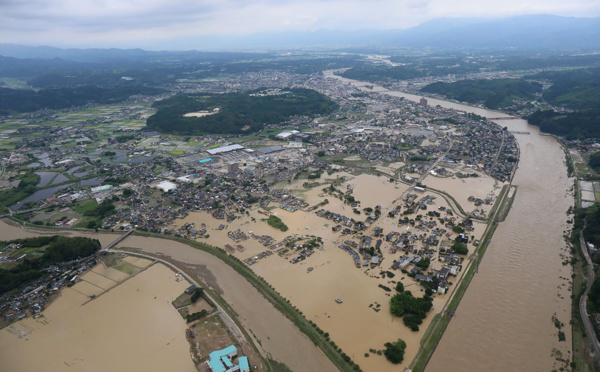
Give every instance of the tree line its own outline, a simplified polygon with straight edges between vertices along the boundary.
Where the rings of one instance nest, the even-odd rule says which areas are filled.
[[[26,258],[16,266],[10,269],[0,269],[0,295],[13,290],[24,287],[33,281],[47,274],[41,270],[50,266],[89,256],[97,252],[101,247],[100,242],[96,239],[81,237],[50,236],[52,237],[43,237],[20,239],[4,242],[3,244],[17,243],[25,247],[38,248],[47,245],[42,255],[37,257]]]

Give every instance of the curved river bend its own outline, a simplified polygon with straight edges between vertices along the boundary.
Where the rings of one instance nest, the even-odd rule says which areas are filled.
[[[475,275],[428,366],[426,371],[548,371],[561,366],[557,358],[571,359],[570,302],[570,265],[562,265],[569,255],[563,235],[567,227],[567,209],[574,203],[570,189],[573,183],[567,176],[564,151],[554,137],[541,135],[539,129],[530,125],[524,120],[501,120],[498,124],[516,132],[527,132],[531,134],[514,134],[520,147],[521,157],[513,182],[518,188],[515,200],[507,219],[499,225],[479,267],[479,272]],[[495,118],[509,116],[502,113],[435,99],[428,98],[429,104]],[[419,102],[420,96],[388,90],[375,85],[371,90]],[[567,337],[566,342],[558,342],[557,330],[552,321],[554,313],[565,326],[563,330]],[[356,86],[374,85],[338,77],[326,72],[330,76]]]

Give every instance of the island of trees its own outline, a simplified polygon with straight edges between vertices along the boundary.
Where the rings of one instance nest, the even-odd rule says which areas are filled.
[[[328,97],[310,89],[289,89],[277,94],[261,94],[261,90],[245,93],[211,94],[179,94],[167,99],[156,102],[153,106],[159,110],[147,120],[147,126],[151,129],[166,133],[189,134],[209,133],[234,134],[251,133],[263,129],[265,125],[287,121],[291,116],[308,115],[325,115],[336,109],[337,105]],[[199,111],[209,111],[211,115],[200,117],[184,117],[185,114]]]
[[[410,291],[404,291],[403,286],[399,286],[395,289],[400,293],[395,294],[390,300],[390,311],[392,315],[403,318],[403,323],[413,331],[418,331],[421,323],[426,316],[428,311],[432,308],[432,302],[433,300],[430,296],[426,295],[422,298],[414,297]]]

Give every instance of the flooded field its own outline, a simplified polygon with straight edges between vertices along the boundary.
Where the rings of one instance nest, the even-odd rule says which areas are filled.
[[[192,268],[197,277],[205,281],[212,287],[220,291],[225,299],[237,313],[246,329],[252,332],[261,342],[259,346],[267,352],[275,359],[286,364],[295,371],[302,371],[305,366],[311,370],[326,371],[335,371],[336,369],[323,353],[312,344],[305,335],[301,332],[240,275],[216,257],[183,244],[159,238],[147,238],[131,236],[118,246],[134,247],[149,253],[157,253],[169,256],[178,261],[180,266]],[[13,239],[43,235],[57,231],[29,230],[0,220],[0,229],[3,239]],[[69,235],[81,235],[99,239],[104,246],[115,240],[119,234],[88,234],[65,232]],[[123,262],[140,264],[135,257],[128,257]],[[78,302],[86,297],[73,291]],[[136,332],[137,322],[134,326],[125,327],[132,332]],[[52,305],[58,308],[58,304],[65,303],[68,308],[71,302],[57,302]],[[143,310],[149,313],[156,313],[150,306]],[[168,299],[168,305],[182,321]],[[107,294],[92,302],[97,301],[116,290],[116,287]],[[189,351],[185,358],[190,360]],[[182,330],[183,339],[185,342],[185,334]],[[176,297],[182,292],[178,290]]]
[[[82,277],[82,281],[70,288],[64,288],[60,297],[43,312],[44,317],[36,319],[28,318],[15,323],[0,331],[0,347],[3,356],[0,360],[0,370],[5,371],[139,371],[160,371],[171,370],[193,372],[197,371],[189,356],[189,345],[185,337],[186,323],[170,303],[189,285],[186,281],[177,281],[173,271],[161,265],[155,265],[117,286],[117,282],[128,276],[119,271],[99,265]],[[100,295],[96,299],[89,301],[92,294]]]
[[[188,269],[198,273],[214,288],[218,289],[226,301],[236,312],[245,329],[252,333],[260,342],[259,346],[271,355],[275,359],[286,364],[294,371],[336,371],[335,367],[323,353],[290,321],[267,301],[248,281],[229,266],[219,259],[207,253],[193,248],[187,245],[163,239],[131,236],[118,246],[138,248],[145,252],[164,255],[187,265]]]

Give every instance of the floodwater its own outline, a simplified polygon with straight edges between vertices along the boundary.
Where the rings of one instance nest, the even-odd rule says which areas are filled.
[[[59,190],[67,188],[73,185],[71,182],[71,184],[67,184],[40,190],[37,191],[33,194],[19,202],[9,207],[13,210],[18,210],[26,203],[30,201],[38,201],[52,197]]]
[[[196,368],[189,354],[189,345],[185,337],[186,323],[170,303],[190,285],[184,281],[177,281],[174,272],[162,265],[155,265],[89,302],[87,294],[101,292],[100,287],[111,288],[116,282],[108,277],[103,276],[105,269],[83,275],[91,282],[83,281],[70,288],[63,289],[60,297],[43,312],[44,317],[36,320],[28,318],[13,324],[0,331],[0,349],[2,353],[0,360],[0,371],[144,371],[153,372],[172,371],[195,372]]]
[[[298,253],[281,258],[277,253],[262,259],[250,267],[258,274],[263,277],[282,295],[303,312],[305,317],[330,334],[331,339],[365,371],[394,371],[408,366],[417,353],[420,340],[436,312],[442,309],[449,295],[435,295],[433,309],[420,327],[420,332],[411,332],[400,319],[392,316],[389,311],[389,298],[394,292],[387,292],[378,285],[394,288],[397,281],[402,281],[406,289],[411,291],[417,296],[423,296],[422,287],[398,270],[393,278],[382,278],[379,272],[389,270],[394,260],[399,259],[402,254],[389,252],[389,242],[382,245],[383,260],[381,266],[370,269],[357,269],[351,256],[339,248],[340,243],[352,236],[332,232],[333,222],[304,211],[290,212],[277,208],[272,210],[290,229],[284,233],[271,227],[261,220],[265,217],[255,209],[249,210],[250,216],[232,221],[225,230],[214,230],[221,221],[216,220],[206,213],[192,213],[184,219],[176,222],[180,226],[185,223],[206,224],[210,236],[207,243],[222,247],[226,244],[241,244],[246,248],[244,252],[237,251],[233,254],[241,259],[252,257],[269,250],[253,238],[237,243],[227,237],[227,231],[241,230],[247,233],[252,230],[257,235],[267,234],[279,241],[289,235],[314,235],[323,238],[324,246],[304,261],[293,265],[290,261]],[[337,188],[343,190],[350,186],[356,199],[362,203],[360,208],[382,206],[382,217],[398,205],[399,196],[409,188],[404,184],[389,182],[389,177],[381,177],[365,174],[355,176],[345,173],[337,173],[332,177],[323,177],[319,182],[331,182],[339,176],[347,180]],[[295,190],[294,194],[300,196],[312,206],[328,198],[329,203],[322,208],[352,218],[367,218],[364,213],[357,217],[350,207],[335,197],[322,193],[324,185],[307,190],[302,187],[305,180],[299,180],[290,184],[284,183],[285,188]],[[382,356],[371,353],[370,349],[382,350],[386,342],[395,341],[400,337],[408,343],[403,365],[393,365]],[[398,227],[397,220],[383,217],[372,226],[382,227],[386,233],[392,231],[399,232],[407,227]],[[436,196],[435,204],[429,207],[434,211],[439,206],[449,207],[444,199],[428,192],[421,194]],[[485,228],[485,224],[476,224],[474,233],[479,239]],[[434,259],[431,268],[441,269],[442,263]],[[335,303],[335,298],[344,299],[342,304]],[[490,183],[488,193],[493,189]]]
[[[428,366],[427,371],[447,371],[449,366],[454,371],[548,371],[561,366],[555,360],[557,350],[564,359],[570,359],[571,342],[570,319],[570,266],[561,263],[569,256],[562,233],[567,229],[566,211],[574,201],[570,189],[573,183],[567,176],[563,149],[553,137],[540,135],[539,129],[530,125],[524,120],[503,120],[497,122],[512,131],[530,132],[529,135],[515,134],[522,155],[513,182],[518,188],[514,204],[507,219],[499,225],[476,275],[471,283]],[[474,107],[428,98],[429,104],[470,112],[487,117],[502,117],[507,115]],[[565,326],[566,342],[558,342],[557,331],[552,321],[553,313]],[[374,90],[417,101],[421,96],[388,91],[376,86]],[[370,84],[341,79],[345,82],[363,86]]]
[[[36,187],[43,187],[49,184],[50,182],[57,174],[56,172],[45,172],[39,171],[41,172],[35,172],[36,175],[40,176],[40,180]]]
[[[221,260],[210,254],[193,248],[184,244],[158,238],[153,238],[130,236],[118,246],[138,248],[147,253],[167,255],[178,261],[193,265],[201,265],[209,271],[216,281],[216,285],[226,301],[238,315],[245,329],[252,332],[260,342],[260,346],[275,359],[284,363],[294,371],[336,371],[335,367],[327,357],[292,323],[269,302],[243,277]]]
[[[252,332],[261,343],[257,346],[263,349],[275,359],[286,364],[294,371],[336,371],[335,367],[323,353],[290,321],[267,301],[247,280],[218,258],[184,244],[158,238],[148,238],[131,236],[117,246],[137,248],[148,253],[157,253],[170,256],[176,260],[189,265],[201,265],[206,276],[210,278],[213,285],[220,290],[223,297],[238,315],[245,329]],[[38,236],[47,232],[40,230],[27,229],[0,221],[0,235],[7,240],[25,237]],[[103,246],[115,240],[120,235],[76,232],[69,232],[68,235],[77,236],[86,236],[99,239]],[[155,337],[145,333],[145,325],[134,322],[130,325],[115,324],[115,327],[121,327],[132,333],[139,332],[149,338]],[[160,310],[155,310],[153,304],[162,304],[158,301],[151,304],[147,303],[141,312],[158,315],[152,322],[161,318]],[[115,359],[128,358],[128,346],[122,346],[120,353],[113,350]],[[136,366],[122,369],[108,367],[97,371],[116,370],[138,371],[146,369]],[[184,368],[180,369],[175,364],[162,370],[188,371]],[[181,357],[183,361],[192,361],[186,348],[186,355]],[[103,324],[107,332],[117,329],[108,324]],[[91,302],[98,301],[119,288],[117,288]],[[149,351],[146,356],[154,361],[153,352]],[[155,279],[147,277],[151,284],[156,284]],[[49,334],[44,343],[53,338]],[[135,356],[131,360],[133,364],[139,356]],[[0,348],[4,345],[0,336]],[[93,318],[88,318],[87,322],[93,322]],[[161,281],[163,277],[159,276],[156,280]],[[3,371],[2,365],[0,360],[0,371]],[[183,339],[185,342],[185,334],[182,330]],[[169,348],[165,341],[164,347]],[[172,307],[168,299],[168,306]],[[40,342],[39,347],[45,344]]]
[[[52,166],[52,163],[47,152],[46,152],[35,151],[31,153],[32,154],[42,163],[43,163],[44,166],[48,167]]]
[[[138,163],[150,161],[154,160],[157,157],[155,156],[148,156],[150,157],[132,158],[128,161],[131,163]]]
[[[101,184],[102,183],[99,178],[95,178],[97,177],[89,179],[80,181],[80,185],[83,186],[97,186]]]

